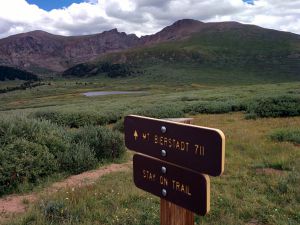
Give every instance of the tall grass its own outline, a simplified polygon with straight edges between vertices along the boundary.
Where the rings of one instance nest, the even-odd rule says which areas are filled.
[[[291,128],[287,128],[285,129],[278,129],[274,131],[270,134],[270,138],[275,141],[284,142],[292,142],[298,144],[300,144],[300,128],[296,129]]]
[[[245,120],[243,113],[230,113],[232,114],[194,115],[194,124],[211,127],[216,127],[222,130],[226,136],[225,173],[220,177],[211,178],[211,211],[204,217],[196,217],[195,224],[200,225],[209,224],[224,225],[266,224],[275,225],[295,225],[300,223],[299,187],[300,183],[299,176],[300,170],[298,146],[286,143],[275,142],[266,137],[271,132],[284,126],[296,129],[300,126],[300,118],[260,118],[256,120]],[[61,224],[70,225],[74,224],[79,225],[95,224],[104,225],[118,225],[122,224],[133,225],[148,225],[159,224],[159,198],[136,188],[132,179],[132,171],[127,172],[113,173],[100,178],[95,184],[85,187],[64,189],[55,194],[44,195],[24,216],[13,220],[9,225],[23,225],[27,224],[38,225],[55,225]]]

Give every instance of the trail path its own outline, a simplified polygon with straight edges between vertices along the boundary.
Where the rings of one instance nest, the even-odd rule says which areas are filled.
[[[129,170],[130,166],[133,163],[131,162],[120,164],[111,164],[100,168],[95,170],[89,171],[76,175],[71,176],[64,180],[59,182],[54,183],[49,187],[45,188],[41,193],[34,193],[23,195],[10,195],[3,197],[5,198],[0,198],[0,224],[10,218],[16,214],[22,213],[26,212],[27,209],[30,204],[35,202],[38,198],[38,195],[42,193],[52,193],[56,192],[61,189],[71,187],[83,187],[94,183],[98,179],[104,175],[108,174],[112,172],[122,171]]]

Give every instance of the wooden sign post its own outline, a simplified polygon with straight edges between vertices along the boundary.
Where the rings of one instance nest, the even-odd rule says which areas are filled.
[[[210,210],[210,181],[208,175],[215,176],[220,176],[224,170],[225,144],[225,136],[221,130],[210,128],[190,125],[190,119],[182,119],[162,120],[132,115],[126,117],[124,122],[125,134],[125,143],[126,147],[132,150],[143,154],[136,154],[133,158],[133,169],[134,181],[136,186],[161,198],[160,214],[161,225],[194,225],[194,213],[201,215],[205,215]]]
[[[194,225],[194,214],[192,211],[188,210],[161,198],[160,203],[160,224],[163,225]],[[178,118],[180,119],[171,119],[170,121],[178,122],[179,123],[192,124],[192,119]],[[172,216],[176,214],[176,217]]]

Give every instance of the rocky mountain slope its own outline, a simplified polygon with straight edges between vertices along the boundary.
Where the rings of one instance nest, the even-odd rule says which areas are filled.
[[[0,64],[4,65],[17,66],[31,71],[44,72],[44,70],[59,72],[75,64],[91,60],[104,54],[110,52],[118,51],[136,46],[139,40],[135,35],[128,35],[115,29],[114,30],[106,31],[102,33],[93,35],[68,37],[64,36],[55,35],[42,31],[35,31],[27,33],[19,34],[5,38],[0,40]]]
[[[300,35],[267,29],[252,25],[246,25],[235,22],[205,23],[195,20],[186,19],[178,21],[155,34],[144,36],[139,38],[133,34],[128,35],[123,32],[119,32],[115,29],[98,34],[82,36],[69,37],[50,34],[42,31],[35,31],[11,36],[0,40],[0,65],[16,66],[24,69],[42,74],[48,72],[53,73],[62,72],[79,64],[81,65],[79,69],[82,71],[92,68],[93,74],[103,70],[103,60],[112,63],[126,63],[152,61],[157,59],[171,61],[213,61],[221,64],[230,62],[235,63],[250,63],[254,64],[265,63],[280,64],[281,61],[290,63],[298,69],[297,64],[299,62],[300,50]],[[102,61],[100,67],[96,69],[89,66],[82,66],[82,63]]]

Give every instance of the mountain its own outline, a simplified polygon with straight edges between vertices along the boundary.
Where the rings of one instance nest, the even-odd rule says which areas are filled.
[[[241,28],[245,26],[252,26],[250,25],[245,25],[235,22],[229,22],[209,23],[205,23],[200,21],[189,19],[184,19],[175,22],[171,25],[166,27],[157,33],[153,35],[149,35],[141,37],[141,41],[142,45],[156,44],[158,43],[177,40],[183,40],[191,36],[192,34],[201,32],[205,33],[209,31],[225,31],[225,30]]]
[[[181,20],[153,35],[141,37],[139,48],[131,48],[123,51],[102,55],[98,59],[85,63],[73,66],[64,72],[63,75],[88,76],[99,74],[109,75],[112,71],[115,75],[123,76],[140,75],[142,70],[146,74],[155,74],[162,78],[175,79],[169,74],[176,74],[186,78],[194,76],[196,80],[201,80],[201,76],[205,77],[209,79],[213,76],[215,80],[222,79],[226,76],[233,79],[242,79],[246,82],[251,74],[252,80],[269,81],[283,81],[300,80],[300,35],[263,28],[252,25],[246,25],[235,22],[205,23],[193,20]],[[107,69],[107,65],[118,65],[118,68],[127,68],[121,70],[110,68]],[[106,71],[102,68],[104,64]]]
[[[42,31],[35,31],[11,36],[0,40],[0,64],[14,66],[22,67],[32,71],[43,72],[49,71],[60,72],[73,65],[81,62],[85,62],[96,58],[106,53],[123,50],[137,45],[139,39],[134,35],[128,35],[115,29],[98,34],[82,36],[76,36],[70,37],[55,35]]]
[[[204,23],[196,20],[185,19],[180,20],[152,35],[143,36],[139,38],[132,34],[128,35],[115,29],[98,34],[72,37],[68,37],[50,34],[42,31],[37,31],[11,36],[0,40],[0,64],[22,67],[41,74],[47,72],[61,72],[65,75],[75,75],[80,76],[100,74],[111,74],[115,76],[126,73],[133,75],[141,74],[141,71],[146,70],[154,65],[161,65],[162,69],[166,63],[174,65],[192,64],[200,70],[204,68],[230,69],[244,71],[252,70],[256,73],[268,73],[268,77],[277,74],[299,77],[300,73],[300,35],[263,28],[252,25],[247,25],[234,22]]]

